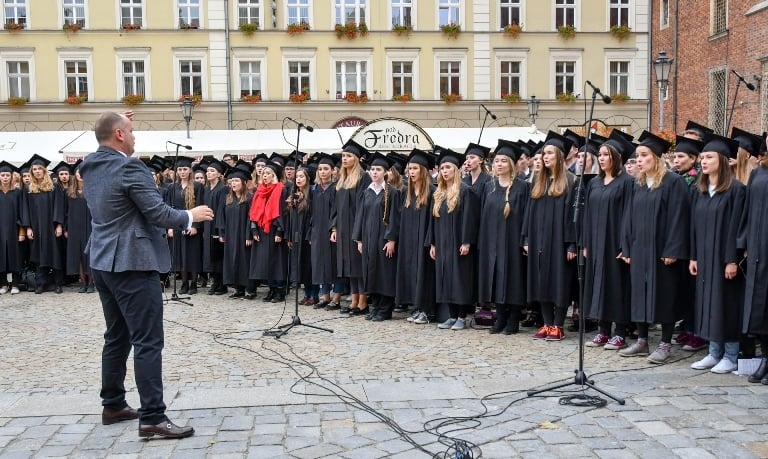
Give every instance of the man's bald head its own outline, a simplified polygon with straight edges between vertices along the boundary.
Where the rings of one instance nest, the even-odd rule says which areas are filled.
[[[105,112],[99,116],[96,122],[94,131],[98,144],[102,145],[110,142],[114,135],[116,129],[122,128],[128,120],[125,116],[114,112]]]

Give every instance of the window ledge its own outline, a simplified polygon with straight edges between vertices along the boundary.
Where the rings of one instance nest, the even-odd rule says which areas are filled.
[[[768,9],[768,0],[766,0],[758,3],[750,8],[745,14],[745,16],[749,16],[763,10]]]
[[[709,42],[710,41],[716,40],[721,38],[726,37],[729,35],[729,31],[727,28],[725,31],[717,34],[711,35],[708,38]]]

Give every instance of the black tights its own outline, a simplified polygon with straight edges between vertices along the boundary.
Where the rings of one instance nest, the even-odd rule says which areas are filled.
[[[541,302],[541,311],[543,319],[545,325],[554,325],[562,328],[566,317],[567,307],[560,307],[551,302]]]
[[[661,341],[662,343],[671,344],[671,341],[674,329],[674,323],[662,323],[662,332]],[[649,332],[649,323],[636,322],[637,330],[638,338],[647,340]]]
[[[466,305],[451,304],[449,306],[449,313],[451,318],[456,319],[458,318],[465,319],[467,315],[467,309]]]
[[[613,336],[611,333],[611,328],[612,322],[608,321],[599,321],[599,329],[601,334],[605,336]],[[615,335],[616,335],[622,338],[626,338],[626,334],[627,324],[617,322],[615,328]]]

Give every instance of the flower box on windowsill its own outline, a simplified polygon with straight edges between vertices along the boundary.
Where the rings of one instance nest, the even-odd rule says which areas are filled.
[[[181,95],[178,100],[179,102],[183,102],[187,98],[191,101],[194,106],[199,106],[202,102],[202,96],[199,94],[190,94],[192,95],[184,94],[186,95]]]
[[[503,32],[505,36],[515,39],[517,39],[522,31],[522,25],[515,23],[513,23],[508,25],[503,28]]]
[[[397,24],[393,25],[392,30],[396,35],[400,36],[404,35],[408,36],[412,30],[412,26],[408,25],[402,25]]]
[[[404,103],[411,101],[412,97],[410,93],[407,93],[403,94],[398,94],[393,96],[392,100]]]
[[[293,93],[289,97],[290,102],[295,103],[303,103],[311,99],[309,93],[307,93],[303,92],[298,94]]]
[[[457,38],[461,31],[461,25],[454,23],[442,25],[441,24],[440,28],[444,35],[445,35],[449,38]]]
[[[65,23],[62,28],[65,32],[70,33],[74,33],[82,29],[81,25],[77,23]]]
[[[10,106],[24,106],[28,101],[29,100],[25,97],[10,97],[6,103]]]
[[[574,94],[570,93],[559,93],[556,95],[556,99],[558,102],[567,103],[572,103],[576,101],[576,97]]]
[[[257,24],[249,23],[244,23],[239,25],[239,30],[245,34],[247,36],[251,36],[258,30],[258,26]]]
[[[612,101],[619,103],[622,103],[627,101],[631,99],[630,98],[627,94],[623,93],[612,94],[611,97]]]
[[[515,104],[521,102],[521,96],[517,93],[509,93],[507,94],[502,94],[501,97],[505,102],[511,104]]]
[[[71,105],[80,105],[87,101],[89,96],[85,95],[81,95],[79,96],[73,95],[66,97],[68,98],[64,102]]]
[[[196,23],[192,23],[180,22],[179,25],[179,29],[183,30],[187,30],[198,29],[199,27],[200,26]]]
[[[310,25],[304,21],[299,23],[292,23],[287,25],[286,32],[290,35],[294,35],[303,33],[310,30]]]
[[[23,24],[21,24],[14,22],[6,22],[4,25],[4,29],[9,31],[12,32],[20,31],[24,29],[25,28]]]
[[[618,41],[622,41],[629,37],[631,33],[631,28],[625,25],[613,25],[610,30],[611,33]]]
[[[359,95],[353,92],[348,92],[346,97],[346,101],[350,103],[367,103],[368,99],[367,94],[363,93]]]
[[[262,101],[261,95],[257,94],[252,94],[254,95],[243,95],[239,98],[241,102],[250,103],[257,103]]]
[[[562,25],[564,26],[559,26],[557,30],[558,34],[562,39],[567,40],[574,38],[576,34],[576,30],[575,26],[571,25]]]
[[[134,30],[140,30],[141,28],[141,24],[137,23],[123,23],[121,27],[122,27],[122,29],[127,31]]]
[[[462,96],[459,94],[450,93],[452,94],[442,94],[441,97],[443,101],[447,104],[452,104],[454,103],[462,100]]]
[[[142,103],[145,99],[144,95],[142,94],[128,94],[121,99],[123,103],[129,106],[135,106]]]

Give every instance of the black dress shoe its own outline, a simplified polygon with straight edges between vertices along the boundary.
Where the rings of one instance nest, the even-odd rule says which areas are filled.
[[[44,286],[40,285],[38,286],[37,286],[35,290],[35,294],[42,294],[44,291]]]
[[[57,285],[54,290],[56,294],[62,294],[63,292],[63,290],[61,286],[59,285]]]
[[[184,438],[194,435],[194,429],[190,426],[178,426],[174,424],[169,420],[156,425],[149,425],[139,424],[139,437],[146,438],[150,438],[156,435],[165,438],[175,439]]]
[[[188,292],[188,294],[193,295],[191,294],[196,294],[198,293],[197,286],[193,284],[189,289]]]
[[[768,373],[768,357],[763,357],[759,366],[757,370],[753,374],[748,377],[748,381],[751,383],[759,383],[763,382],[765,378]]]
[[[222,286],[221,288],[214,290],[214,295],[223,295],[227,293],[228,293],[228,291],[227,287]]]
[[[499,334],[501,331],[501,329],[497,328],[495,326],[489,329],[489,334]]]
[[[183,295],[189,293],[189,286],[187,282],[184,282],[178,292],[178,293]]]
[[[246,296],[245,292],[236,291],[236,292],[230,295],[229,294],[229,298],[243,298]]]
[[[121,410],[114,411],[104,408],[102,414],[102,425],[109,425],[124,421],[138,419],[138,412],[134,409],[129,406],[127,406]]]
[[[342,314],[348,314],[353,311],[350,307],[344,306],[343,306],[339,309],[339,313]],[[355,309],[357,309],[356,307]]]
[[[313,308],[314,309],[324,309],[331,303],[327,301],[320,301],[314,305]]]

